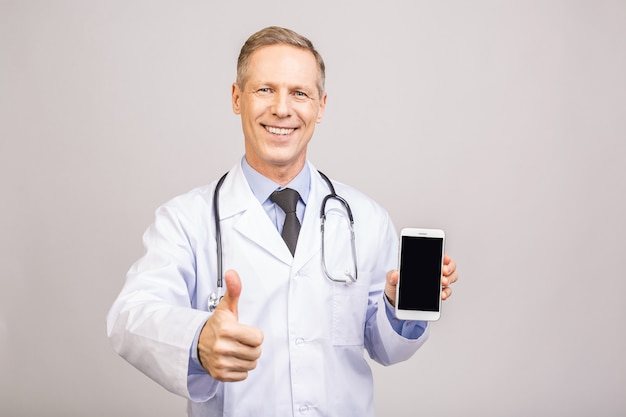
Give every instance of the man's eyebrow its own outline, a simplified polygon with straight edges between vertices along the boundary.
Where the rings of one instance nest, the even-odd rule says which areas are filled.
[[[276,83],[267,81],[259,80],[249,80],[247,83],[248,86],[254,89],[265,87],[276,88]]]
[[[256,88],[263,86],[274,88],[278,87],[282,84],[276,82],[260,80],[256,80],[248,83],[250,86]],[[307,86],[303,84],[294,84],[292,85],[286,85],[284,86],[290,90],[300,90],[306,92],[317,90],[317,86]]]
[[[296,90],[301,90],[307,92],[313,90],[317,88],[316,86],[294,85],[291,89]]]

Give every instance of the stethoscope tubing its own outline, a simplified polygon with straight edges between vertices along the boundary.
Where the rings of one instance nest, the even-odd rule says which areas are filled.
[[[321,231],[322,243],[321,254],[324,273],[331,280],[335,282],[356,282],[358,273],[357,268],[353,215],[350,207],[347,201],[336,193],[335,189],[330,179],[323,172],[317,171],[329,187],[330,194],[326,195],[322,201],[320,212]],[[324,226],[326,218],[325,210],[326,204],[330,199],[334,199],[340,202],[346,210],[350,222],[351,244],[352,254],[354,265],[354,276],[346,273],[350,281],[334,278],[327,269],[324,254]],[[223,265],[222,242],[219,207],[219,195],[221,187],[228,174],[228,171],[220,178],[216,184],[213,197],[213,212],[215,223],[215,230],[217,250],[217,293],[210,294],[208,305],[209,311],[213,312],[221,300],[225,292],[223,281]]]
[[[217,255],[217,270],[218,274],[217,279],[217,284],[218,288],[223,288],[223,276],[222,271],[223,267],[222,264],[223,260],[222,251],[222,241],[220,220],[219,205],[219,193],[222,185],[228,173],[227,171],[218,181],[214,193],[213,204],[213,208],[214,214],[216,235]]]

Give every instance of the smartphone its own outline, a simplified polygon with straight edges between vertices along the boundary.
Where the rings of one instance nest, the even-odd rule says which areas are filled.
[[[399,256],[399,279],[396,289],[396,317],[403,320],[417,320],[434,321],[440,319],[441,307],[441,283],[444,251],[445,231],[438,229],[405,228],[401,230]]]

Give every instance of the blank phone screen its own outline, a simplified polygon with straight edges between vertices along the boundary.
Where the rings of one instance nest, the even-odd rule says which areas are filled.
[[[441,267],[443,244],[443,238],[432,238],[409,236],[402,236],[402,249],[400,259],[400,286],[398,300],[398,308],[404,310],[438,311],[440,303]]]

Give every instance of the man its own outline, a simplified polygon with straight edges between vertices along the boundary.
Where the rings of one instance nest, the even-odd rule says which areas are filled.
[[[330,416],[370,416],[374,415],[372,374],[363,356],[365,348],[373,359],[385,365],[408,359],[425,341],[429,330],[426,322],[396,320],[394,312],[398,239],[388,214],[371,200],[347,185],[331,182],[337,193],[349,203],[354,219],[356,271],[351,270],[352,261],[345,207],[336,199],[328,200],[323,250],[319,210],[330,186],[306,158],[307,146],[326,106],[324,62],[309,40],[285,28],[269,27],[251,36],[243,46],[238,62],[237,80],[232,87],[232,108],[241,117],[246,155],[231,169],[216,193],[217,182],[196,189],[169,202],[157,210],[155,221],[143,237],[147,253],[130,268],[125,285],[108,315],[108,335],[119,354],[165,388],[189,399],[188,413],[193,416],[279,416],[307,414]],[[226,293],[213,312],[208,311],[212,293],[217,293],[218,261],[224,262]],[[456,264],[446,255],[442,280],[444,300],[452,294],[449,286],[457,280]],[[276,190],[295,189],[293,208],[285,208]],[[216,216],[219,224],[221,245],[217,245]],[[287,235],[295,231],[298,246]],[[349,270],[344,277],[336,271]],[[345,276],[356,276],[355,283]],[[338,276],[347,282],[335,282]]]

